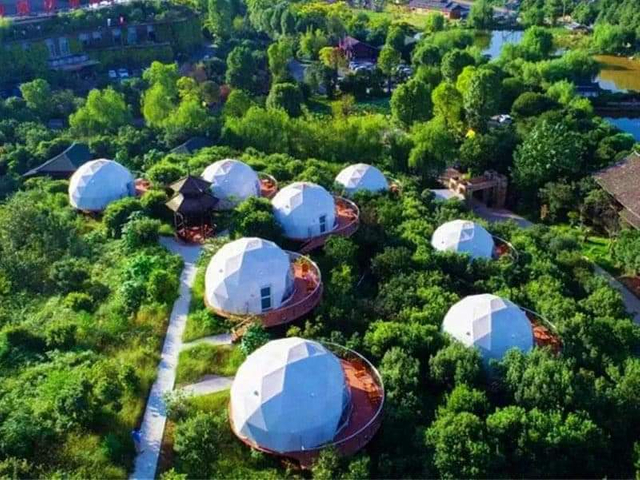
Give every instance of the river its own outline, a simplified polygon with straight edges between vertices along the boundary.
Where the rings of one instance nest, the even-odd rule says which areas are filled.
[[[622,92],[633,91],[640,92],[640,61],[627,59],[629,58],[610,55],[598,55],[594,57],[601,64],[601,70],[596,80],[601,88],[615,92]]]
[[[600,55],[595,57],[601,65],[601,70],[596,80],[600,87],[606,90],[617,92],[640,91],[640,61],[629,60],[628,58],[609,55]],[[511,43],[519,43],[524,35],[523,31],[494,31],[481,33],[476,36],[474,45],[482,50],[483,54],[487,55],[492,59],[498,58],[504,45]],[[636,141],[640,142],[640,118],[624,118],[602,117],[606,120],[625,132],[633,135]]]
[[[515,44],[520,43],[524,34],[524,31],[500,30],[492,30],[494,31],[483,32],[476,35],[474,45],[481,49],[483,54],[489,56],[492,60],[498,57],[502,50],[503,46],[510,43]]]

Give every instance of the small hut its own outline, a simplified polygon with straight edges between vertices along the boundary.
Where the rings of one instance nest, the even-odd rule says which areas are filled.
[[[174,212],[174,219],[177,237],[189,242],[201,242],[214,233],[214,225],[212,221],[212,212],[219,200],[210,194],[211,183],[200,178],[189,175],[171,184],[169,188],[174,192],[174,196],[166,203],[167,207]]]

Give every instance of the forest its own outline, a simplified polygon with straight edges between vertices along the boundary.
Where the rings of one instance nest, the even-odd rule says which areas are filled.
[[[110,7],[113,13],[142,18],[175,8],[193,15],[192,32],[170,31],[186,41],[170,61],[162,56],[144,66],[141,76],[81,89],[76,79],[29,65],[15,74],[19,92],[0,101],[0,478],[125,478],[131,473],[136,452],[130,432],[139,427],[158,363],[172,305],[178,296],[182,259],[162,246],[174,233],[168,186],[186,175],[198,175],[214,161],[233,157],[278,180],[279,189],[295,181],[314,182],[337,194],[335,176],[347,165],[366,162],[379,168],[399,187],[377,195],[361,193],[352,198],[360,210],[360,227],[352,238],[334,237],[310,255],[322,272],[324,295],[318,307],[304,319],[282,328],[251,327],[238,344],[227,349],[203,346],[181,353],[177,383],[186,384],[208,374],[232,375],[248,354],[271,339],[294,336],[336,343],[361,352],[381,371],[386,393],[383,424],[371,444],[348,459],[326,449],[309,471],[302,471],[239,443],[229,428],[227,391],[190,399],[177,394],[166,398],[168,418],[158,476],[165,480],[193,478],[630,478],[640,475],[640,331],[618,292],[594,271],[593,257],[584,250],[590,238],[603,239],[608,247],[594,259],[613,275],[640,276],[640,233],[621,222],[615,202],[593,179],[592,174],[619,161],[639,147],[634,140],[599,116],[591,100],[579,94],[578,86],[591,81],[600,69],[594,53],[638,54],[640,15],[634,1],[523,0],[520,11],[523,41],[506,45],[498,57],[490,60],[475,43],[479,31],[493,28],[496,2],[476,0],[465,22],[449,20],[437,13],[397,17],[395,6],[302,0],[180,0],[175,5],[135,2]],[[537,313],[552,325],[562,349],[537,348],[526,354],[515,349],[491,364],[441,331],[442,318],[457,300],[476,293],[495,293]],[[79,213],[68,203],[68,180],[23,175],[76,143],[87,145],[92,157],[113,159],[152,185],[143,195],[113,201],[101,215]],[[218,235],[203,245],[184,337],[185,342],[230,331],[234,325],[209,311],[204,304],[204,272],[210,258],[229,240],[259,236],[291,250],[267,200],[252,198],[229,212],[213,213]],[[443,171],[453,166],[469,178],[492,170],[509,178],[507,206],[536,225],[524,230],[513,222],[488,223],[460,200],[438,200],[434,194]],[[491,261],[433,250],[430,239],[437,226],[454,219],[472,219],[509,243],[517,253]],[[378,49],[377,66],[356,71],[338,44],[347,35]],[[557,26],[567,17],[594,27],[589,35],[567,33]],[[0,19],[0,63],[14,32],[11,22]],[[210,146],[189,154],[172,151],[192,138],[205,138]],[[189,63],[202,41],[213,45],[213,55]],[[70,29],[83,19],[62,17],[56,29]],[[509,115],[510,121],[496,124],[496,115]]]

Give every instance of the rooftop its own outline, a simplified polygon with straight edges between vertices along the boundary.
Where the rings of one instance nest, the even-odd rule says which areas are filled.
[[[626,210],[622,215],[624,219],[636,228],[640,228],[640,191],[638,187],[640,184],[640,153],[634,152],[618,163],[614,165],[597,172],[594,176],[595,180],[600,186],[617,200]]]

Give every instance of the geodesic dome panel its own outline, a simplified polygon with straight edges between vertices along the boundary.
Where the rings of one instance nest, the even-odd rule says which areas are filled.
[[[248,165],[238,160],[232,159],[225,159],[216,162],[208,166],[202,174],[202,178],[211,183],[211,191],[214,196],[220,200],[218,208],[234,208],[236,205],[249,198],[260,195],[260,182],[257,173]]]
[[[509,349],[516,348],[526,352],[532,349],[534,344],[534,339],[532,326],[524,311],[512,302],[497,296],[489,294],[480,294],[466,297],[451,307],[444,319],[442,329],[467,346],[477,347],[486,361],[493,359],[500,360]]]
[[[104,159],[99,159],[85,163],[76,170],[70,179],[69,190],[69,197],[71,205],[77,209],[91,211],[103,211],[112,201],[135,195],[135,179],[127,169],[115,161]]]
[[[345,192],[350,195],[359,191],[378,192],[387,190],[389,186],[387,180],[382,172],[376,167],[363,163],[359,163],[344,168],[337,176],[335,181],[344,188]]]
[[[276,194],[272,201],[275,217],[287,237],[297,239],[306,239],[315,237],[331,231],[335,228],[335,201],[331,194],[321,186],[306,182],[295,182],[285,187]]]
[[[205,293],[208,304],[214,308],[237,314],[260,314],[279,307],[289,298],[293,291],[294,282],[291,264],[288,254],[272,242],[257,238],[243,238],[224,245],[211,259],[207,268],[205,278]]]
[[[281,453],[294,452],[315,448],[333,440],[340,429],[348,419],[350,404],[350,391],[339,359],[319,343],[299,338],[287,338],[270,342],[253,352],[238,369],[230,391],[231,411],[231,420],[235,433],[242,438],[263,448]]]
[[[445,223],[437,228],[432,237],[432,245],[436,250],[443,251],[450,251],[460,253],[468,253],[473,259],[482,258],[492,258],[495,245],[492,237],[490,233],[480,225],[474,222],[466,220],[456,220]]]

